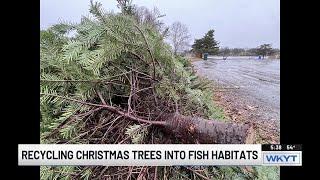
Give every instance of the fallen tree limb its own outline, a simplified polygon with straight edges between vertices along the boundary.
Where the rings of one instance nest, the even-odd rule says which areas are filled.
[[[183,116],[183,115],[176,113],[167,113],[159,117],[160,121],[150,121],[133,116],[112,106],[90,103],[74,99],[53,94],[49,94],[41,93],[41,95],[44,95],[61,98],[86,105],[104,108],[109,111],[120,115],[130,120],[142,123],[145,123],[158,126],[162,126],[167,132],[182,140],[185,143],[194,143],[198,142],[202,144],[249,144],[253,143],[254,137],[254,132],[252,127],[247,124],[243,125],[239,124],[231,123],[220,122],[215,120],[208,120],[198,117]]]

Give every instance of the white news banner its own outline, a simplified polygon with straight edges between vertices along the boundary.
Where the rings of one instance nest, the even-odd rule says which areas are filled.
[[[18,147],[18,164],[21,166],[57,165],[90,165],[113,166],[168,166],[191,165],[197,166],[200,165],[263,165],[263,160],[261,148],[261,144],[238,144],[236,145],[208,144],[155,144],[150,145],[140,144],[58,144],[20,144]]]

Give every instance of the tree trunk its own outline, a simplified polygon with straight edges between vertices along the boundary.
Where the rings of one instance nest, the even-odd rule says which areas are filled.
[[[189,117],[175,113],[173,114],[166,114],[160,118],[166,122],[165,126],[165,130],[169,133],[182,140],[182,142],[187,143],[213,144],[253,144],[254,138],[254,133],[253,129],[250,125],[246,124],[242,125],[243,124],[227,123],[221,122],[213,120],[207,120],[202,118],[196,117]]]

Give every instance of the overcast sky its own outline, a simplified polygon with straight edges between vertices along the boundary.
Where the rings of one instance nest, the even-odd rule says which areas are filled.
[[[210,29],[214,29],[216,39],[220,42],[220,46],[237,47],[245,48],[256,47],[261,44],[266,43],[270,43],[275,47],[280,48],[280,0],[133,0],[133,3],[139,6],[145,6],[149,8],[157,7],[166,16],[162,18],[167,25],[171,24],[175,21],[180,21],[188,26],[193,42],[194,38],[200,38]],[[90,2],[90,0],[40,0],[40,28],[44,29],[60,21],[64,21],[79,22],[82,15],[87,15]],[[116,5],[116,0],[97,0],[103,4],[103,7],[107,10],[119,11]]]

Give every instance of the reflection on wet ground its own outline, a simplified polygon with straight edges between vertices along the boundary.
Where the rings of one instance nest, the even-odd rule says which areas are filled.
[[[262,60],[250,59],[229,59],[225,60],[209,59],[207,60],[194,62],[195,69],[201,74],[214,81],[218,86],[237,87],[233,92],[238,98],[259,108],[263,119],[271,120],[275,120],[279,122],[280,118],[280,60],[274,60],[266,59]]]

